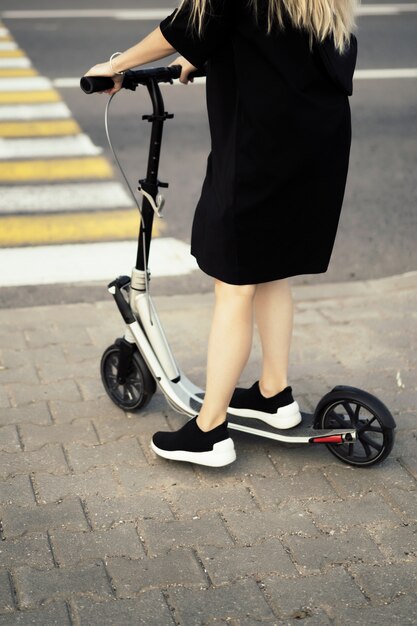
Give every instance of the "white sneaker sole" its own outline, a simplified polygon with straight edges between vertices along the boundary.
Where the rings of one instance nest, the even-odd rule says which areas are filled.
[[[233,441],[230,437],[213,445],[213,450],[204,452],[194,452],[182,450],[169,451],[158,448],[151,439],[151,448],[156,454],[164,458],[172,460],[183,461],[214,467],[220,467],[231,463],[236,460],[236,454]]]
[[[298,403],[295,400],[294,402],[284,407],[278,409],[277,413],[273,414],[255,410],[229,407],[228,412],[233,415],[249,418],[255,418],[263,421],[274,428],[281,429],[287,429],[295,427],[303,420],[300,412]]]

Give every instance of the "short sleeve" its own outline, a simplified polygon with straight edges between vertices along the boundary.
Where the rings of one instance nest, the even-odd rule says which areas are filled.
[[[229,30],[228,8],[230,0],[211,0],[207,11],[203,16],[203,27],[201,36],[198,35],[197,27],[192,25],[190,17],[191,12],[189,3],[183,6],[180,11],[176,9],[159,24],[162,34],[172,47],[196,67],[201,67],[226,38]]]

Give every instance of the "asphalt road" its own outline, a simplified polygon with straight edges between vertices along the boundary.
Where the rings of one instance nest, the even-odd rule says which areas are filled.
[[[417,78],[356,79],[351,100],[353,135],[350,168],[341,220],[330,269],[325,275],[297,277],[295,283],[331,282],[382,277],[417,269],[417,201],[416,194]],[[48,17],[26,18],[8,17],[5,12],[1,18],[19,45],[31,59],[40,74],[50,78],[79,77],[93,64],[106,60],[113,51],[127,49],[158,25],[159,20]],[[165,126],[163,152],[160,165],[160,180],[169,181],[170,187],[166,192],[165,227],[164,234],[188,242],[193,211],[201,190],[209,144],[204,85],[164,86],[166,110],[176,115]],[[417,11],[395,15],[368,15],[357,18],[359,48],[358,69],[417,68]],[[120,93],[112,103],[111,129],[115,144],[132,183],[144,175],[149,129],[148,123],[141,121],[141,114],[150,112],[146,90]],[[107,147],[104,129],[104,111],[108,95],[85,96],[77,87],[58,89],[85,133],[111,157]],[[115,4],[109,0],[90,0],[87,7],[84,2],[37,0],[36,9],[113,9]],[[184,291],[194,291],[208,284],[201,277],[182,281],[178,288]],[[124,0],[121,8],[134,9],[150,7],[142,0]],[[2,11],[17,10],[13,0],[2,0]],[[35,8],[30,0],[19,1],[19,10]],[[177,3],[163,2],[168,12]],[[173,57],[152,65],[170,63]]]

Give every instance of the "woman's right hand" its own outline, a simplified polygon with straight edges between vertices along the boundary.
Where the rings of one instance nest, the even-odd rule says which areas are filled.
[[[188,84],[188,81],[193,82],[194,78],[188,78],[189,74],[194,71],[198,69],[198,68],[194,66],[183,56],[178,56],[169,66],[176,65],[181,65],[182,69],[179,81],[184,84]]]
[[[90,68],[83,76],[93,76],[110,77],[114,83],[114,87],[110,89],[96,93],[106,93],[110,95],[120,90],[122,86],[123,79],[123,75],[115,74],[111,68],[109,62],[97,64]]]

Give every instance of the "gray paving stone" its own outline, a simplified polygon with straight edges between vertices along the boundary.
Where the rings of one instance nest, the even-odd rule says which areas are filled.
[[[25,362],[25,364],[19,367],[12,367],[2,366],[0,369],[0,383],[3,384],[15,383],[22,384],[23,380],[27,384],[39,384],[39,377],[36,369],[34,365],[29,362]]]
[[[318,445],[314,446],[297,445],[291,446],[278,445],[269,445],[268,449],[268,453],[271,459],[278,472],[283,476],[287,476],[295,474],[300,474],[313,468],[319,469],[327,475],[331,474],[334,467],[340,466],[340,462],[326,450],[325,446]]]
[[[224,525],[219,517],[216,513],[210,513],[187,521],[169,520],[164,522],[150,521],[144,520],[140,525],[140,533],[144,540],[148,552],[148,556],[155,556],[163,554],[179,547],[192,547],[198,549],[202,546],[212,545],[220,547],[229,547],[233,546],[233,542],[226,530]]]
[[[96,378],[98,369],[97,364],[97,358],[83,361],[82,369],[79,365],[81,364],[72,362],[71,363],[65,362],[56,363],[50,362],[43,362],[38,368],[40,381],[43,383],[49,383],[72,378],[77,378],[80,374],[80,370],[81,368],[83,377]]]
[[[11,406],[10,399],[10,395],[8,391],[7,386],[0,386],[0,415]]]
[[[133,524],[127,523],[106,531],[72,532],[65,530],[56,530],[51,532],[50,537],[54,552],[55,557],[59,565],[73,566],[81,561],[88,560],[107,559],[108,557],[123,556],[134,558],[139,558],[145,556],[145,553],[135,528]]]
[[[28,363],[37,366],[46,363],[52,363],[59,364],[66,360],[61,345],[48,346],[48,347],[25,349],[20,350],[6,349],[2,348],[1,353],[3,364],[9,368],[19,368],[23,367]]]
[[[40,384],[13,383],[8,385],[12,400],[12,405],[15,407],[30,405],[34,403],[51,400],[77,400],[81,399],[80,393],[74,381],[72,380],[65,380],[58,382],[40,385]]]
[[[363,525],[377,523],[384,521],[399,525],[398,524],[401,520],[387,504],[379,497],[376,494],[371,493],[359,498],[351,498],[345,501],[338,501],[312,502],[308,503],[308,508],[312,513],[314,521],[319,527],[325,531],[329,531],[335,529],[343,529],[358,525]]]
[[[179,464],[175,465],[162,461],[155,466],[150,466],[137,468],[133,467],[123,467],[121,465],[118,469],[118,477],[126,494],[131,495],[138,494],[147,491],[156,491],[161,494],[165,489],[173,486],[200,487],[198,478],[190,464]]]
[[[49,404],[53,418],[58,423],[71,422],[77,418],[93,418],[96,420],[106,418],[120,418],[122,410],[115,405],[106,397],[97,399],[92,401],[81,401],[81,397],[78,401],[69,401],[51,400]]]
[[[388,496],[393,504],[402,516],[409,522],[417,522],[417,490],[411,491],[404,491],[400,489],[387,489]]]
[[[12,477],[5,481],[0,481],[0,504],[12,504],[22,506],[28,506],[36,504],[35,497],[28,475],[18,475],[13,477]]]
[[[313,573],[331,565],[347,563],[377,563],[383,561],[384,557],[370,537],[356,533],[340,533],[332,535],[321,535],[314,537],[306,537],[292,536],[284,538],[283,543],[290,548],[293,559],[307,574]]]
[[[415,558],[411,563],[392,564],[379,566],[357,565],[352,566],[350,570],[359,586],[363,589],[372,602],[378,603],[389,601],[398,596],[417,593],[417,561]]]
[[[58,328],[56,324],[45,329],[41,328],[37,323],[36,329],[32,330],[26,330],[24,334],[30,348],[40,348],[52,345],[65,345],[66,343],[70,343],[74,344],[74,337],[76,337],[76,341],[78,345],[91,345],[91,340],[84,327],[77,325],[60,325]]]
[[[116,591],[117,597],[122,598],[132,597],[145,590],[157,587],[163,588],[167,586],[180,584],[195,587],[207,586],[207,581],[204,573],[191,550],[180,548],[165,555],[152,558],[132,559],[121,557],[109,558],[106,563],[107,569],[111,577],[112,584]]]
[[[380,489],[389,487],[409,490],[417,487],[417,483],[403,467],[398,463],[395,458],[391,457],[386,459],[384,463],[375,468],[375,472],[371,470],[368,472],[358,472],[356,468],[348,465],[340,464],[329,472],[329,478],[339,496],[343,498],[347,498],[353,496],[358,496],[367,493],[374,492],[378,493]]]
[[[17,566],[26,565],[33,567],[54,567],[54,562],[53,557],[46,534],[34,532],[14,540],[6,539],[0,542],[0,565],[9,569]]]
[[[251,624],[263,623],[267,620],[276,619],[265,599],[263,594],[254,580],[250,578],[223,587],[195,590],[180,588],[173,588],[168,590],[169,601],[175,609],[175,617],[178,623],[188,626],[201,626],[206,623],[209,616],[218,621],[222,620],[232,624],[231,619],[244,619],[249,620],[246,624]]]
[[[372,537],[379,547],[382,553],[390,560],[411,560],[417,556],[417,524],[412,524],[405,526],[398,526],[394,528],[381,526],[372,529]]]
[[[7,331],[0,333],[0,344],[3,348],[7,348],[23,350],[27,348],[27,345],[24,334],[21,330],[8,329]]]
[[[385,603],[380,606],[370,606],[358,608],[351,607],[345,608],[340,606],[335,608],[335,626],[379,626],[387,624],[397,626],[415,626],[417,622],[416,615],[417,598],[414,596],[404,596],[394,600],[390,605]]]
[[[81,391],[82,398],[85,400],[95,400],[102,397],[106,397],[106,392],[101,381],[98,377],[92,378],[87,378],[78,376],[75,380],[78,387]]]
[[[66,359],[70,363],[81,363],[85,361],[90,361],[93,355],[97,354],[97,365],[106,346],[103,348],[101,353],[97,352],[97,348],[92,345],[71,344],[67,343],[63,347]],[[111,342],[109,340],[109,345]]]
[[[165,408],[165,400],[158,396],[159,411],[156,410],[156,398],[152,400],[152,405],[148,405],[149,410],[145,409],[137,414],[125,414],[119,409],[117,416],[115,411],[111,418],[104,417],[100,417],[94,421],[102,443],[117,440],[123,437],[131,437],[143,434],[150,435],[159,430],[169,430],[166,419],[161,410]]]
[[[7,452],[0,452],[0,478],[6,478],[11,475],[28,473],[34,471],[48,471],[56,473],[66,473],[69,471],[62,448],[57,444],[50,444],[39,450],[28,452],[17,452],[13,453]]]
[[[74,498],[65,500],[59,503],[48,504],[31,507],[4,506],[2,510],[2,524],[4,537],[9,538],[16,537],[27,532],[45,531],[49,529],[60,528],[65,528],[69,530],[88,530],[88,526],[79,500]]]
[[[0,626],[24,626],[72,626],[70,620],[66,604],[54,602],[40,609],[29,611],[18,611],[14,612],[9,615],[0,615]]]
[[[93,468],[104,466],[134,465],[139,466],[147,465],[146,459],[136,439],[128,439],[99,445],[87,446],[80,444],[70,444],[66,445],[66,449],[71,466],[76,473],[81,473]]]
[[[162,520],[173,519],[172,513],[168,505],[159,495],[153,494],[146,494],[135,497],[125,497],[106,499],[95,496],[86,496],[86,502],[89,518],[92,524],[95,529],[114,527],[127,521],[132,521],[138,519],[157,519]]]
[[[401,464],[409,473],[414,479],[414,486],[417,487],[417,447],[416,450],[416,454],[410,455],[401,455]]]
[[[246,486],[239,484],[232,486],[215,486],[204,489],[182,489],[174,487],[166,491],[165,496],[180,517],[184,517],[188,519],[205,512],[214,511],[225,511],[236,509],[247,511],[256,510],[257,508]]]
[[[16,452],[21,451],[17,430],[15,425],[9,425],[0,427],[0,450],[7,452]]]
[[[15,568],[14,573],[14,578],[17,590],[19,605],[22,609],[34,608],[45,603],[45,601],[53,599],[69,599],[75,595],[92,595],[107,598],[114,597],[112,592],[104,566],[101,562],[84,564],[76,568],[58,568],[43,570],[27,567]]]
[[[98,495],[104,497],[113,497],[118,495],[122,495],[120,488],[112,473],[111,468],[105,467],[87,471],[82,474],[57,476],[50,474],[36,474],[34,478],[34,482],[36,486],[38,501],[42,503],[52,502],[72,495],[84,497],[88,495]]]
[[[95,444],[99,443],[94,428],[89,420],[81,419],[76,419],[70,423],[41,426],[30,424],[23,424],[20,429],[22,439],[26,450],[30,451],[39,448],[48,443],[59,443],[82,442],[85,444]]]
[[[268,509],[264,511],[255,510],[253,511],[226,511],[223,515],[224,521],[232,536],[241,544],[250,545],[255,542],[271,537],[280,537],[286,534],[298,534],[317,535],[317,529],[312,522],[310,514],[304,510],[302,505],[294,500],[289,502],[281,509]]]
[[[311,469],[300,474],[282,477],[268,478],[252,477],[251,481],[254,493],[263,506],[275,506],[286,500],[293,498],[302,499],[309,499],[318,498],[320,499],[337,497],[336,493],[321,471],[316,469]]]
[[[314,611],[320,608],[327,610],[335,606],[364,606],[367,602],[363,594],[347,572],[341,567],[334,567],[331,571],[325,574],[319,574],[294,578],[285,578],[278,576],[269,576],[262,579],[265,586],[265,591],[275,612],[282,618],[296,617],[299,612],[308,609]]]
[[[5,570],[0,570],[0,611],[11,611],[15,608],[8,572]]]
[[[259,580],[264,574],[275,573],[292,576],[298,573],[289,556],[278,539],[272,538],[253,546],[222,548],[211,546],[200,547],[199,555],[214,585],[219,585],[232,582],[236,579],[254,575]]]
[[[77,599],[75,603],[77,612],[80,622],[80,626],[134,626],[176,626],[173,618],[162,594],[159,590],[149,590],[137,598],[104,602],[93,602],[83,598]]]
[[[20,408],[0,408],[0,425],[12,424],[14,425],[26,423],[43,424],[52,424],[51,414],[45,401],[37,404],[32,404],[28,407]]]

